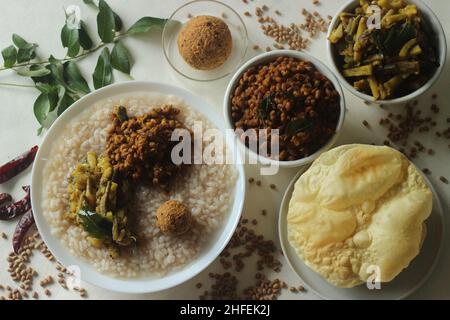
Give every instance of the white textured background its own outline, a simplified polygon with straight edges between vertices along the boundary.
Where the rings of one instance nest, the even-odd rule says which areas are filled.
[[[17,33],[29,41],[39,43],[38,54],[43,57],[53,54],[57,57],[63,57],[65,52],[60,43],[60,31],[64,23],[63,7],[77,3],[82,9],[82,18],[86,21],[91,35],[96,33],[95,12],[78,0],[0,0],[0,49],[10,45],[12,33]],[[38,92],[33,89],[13,88],[0,86],[0,163],[3,163],[42,140],[35,135],[38,125],[34,118],[32,107]],[[221,115],[221,103],[228,79],[214,83],[198,85],[186,82],[176,77],[164,59],[160,42],[160,32],[155,31],[148,35],[125,39],[125,44],[130,50],[135,62],[132,73],[135,79],[159,81],[184,87],[208,100]],[[278,242],[277,229],[277,213],[283,190],[297,170],[283,170],[277,177],[261,178],[265,188],[250,187],[247,192],[244,214],[248,218],[259,217],[258,231]],[[378,119],[390,111],[367,106],[347,93],[347,104],[349,111],[339,143],[372,142],[381,143],[384,139],[383,131],[378,128]],[[314,7],[311,0],[254,0],[249,6],[238,0],[225,0],[241,14],[247,10],[253,13],[255,6],[265,4],[284,13],[278,21],[287,23],[304,21],[300,11],[302,7],[320,12],[322,16],[333,15],[346,0],[322,0],[322,6]],[[152,299],[156,298],[169,299],[197,298],[206,287],[209,272],[221,271],[217,261],[196,278],[176,288],[158,294],[138,295],[125,295],[110,292],[84,284],[90,298],[101,299]],[[108,0],[109,5],[122,17],[126,28],[143,15],[167,17],[185,0]],[[437,140],[431,134],[419,139],[436,150],[436,155],[419,158],[416,162],[418,166],[430,168],[433,172],[432,180],[444,203],[446,216],[449,212],[450,186],[439,182],[439,175],[446,175],[450,180],[450,151],[443,140]],[[430,279],[412,298],[450,299],[450,232],[447,237],[439,265]],[[441,111],[438,121],[442,126],[450,115],[450,63],[447,63],[444,73],[437,85],[420,101],[422,108],[429,109],[431,92],[438,92]],[[449,39],[450,31],[450,2],[446,0],[425,0],[438,15]],[[10,240],[0,239],[0,284],[13,284],[7,272],[6,256],[12,250]],[[244,17],[249,33],[250,41],[264,47],[274,42],[266,38],[258,28],[255,19]],[[21,186],[30,183],[30,169],[16,180],[0,186],[0,192],[10,192],[17,198],[22,197]],[[56,270],[37,253],[31,262],[41,276],[56,275]],[[325,35],[320,35],[307,51],[326,62]],[[292,285],[300,285],[299,281],[285,262],[282,273],[268,276],[282,278]],[[97,58],[95,54],[80,63],[84,74],[92,85],[91,76]],[[79,295],[61,289],[58,285],[52,285],[52,299],[76,299]],[[28,79],[13,75],[10,71],[0,72],[0,82],[18,82],[27,83]],[[316,299],[312,293],[299,294],[284,293],[282,299]],[[16,222],[0,222],[0,232],[4,231],[11,237]],[[254,264],[249,263],[240,277],[243,284],[248,285],[244,280],[255,273],[249,266]],[[247,167],[247,175],[256,177],[258,172],[256,167]],[[364,119],[373,124],[371,131],[365,129],[361,123]],[[275,183],[280,191],[274,192],[268,188],[269,183]],[[200,281],[205,284],[201,290],[195,289],[195,284]],[[267,209],[268,217],[261,217],[261,209]],[[42,291],[35,280],[35,286],[43,298]],[[255,53],[250,49],[249,57]]]

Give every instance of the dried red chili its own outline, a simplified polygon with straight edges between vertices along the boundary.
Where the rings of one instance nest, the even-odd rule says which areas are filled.
[[[15,253],[18,253],[20,249],[22,242],[30,228],[35,224],[34,216],[33,215],[33,211],[29,211],[24,215],[22,216],[15,229],[12,240],[13,248]]]
[[[29,150],[16,158],[1,166],[0,167],[0,184],[5,182],[9,180],[23,171],[27,168],[32,164],[35,158],[36,154],[38,150],[38,146],[35,146]]]
[[[27,212],[31,210],[30,187],[31,186],[24,186],[23,189],[26,193],[25,197],[18,201],[9,205],[0,208],[0,220],[10,220]]]
[[[1,206],[12,201],[12,199],[11,195],[10,195],[6,193],[0,193],[0,206]]]

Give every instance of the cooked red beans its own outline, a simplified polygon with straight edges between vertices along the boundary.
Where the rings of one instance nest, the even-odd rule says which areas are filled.
[[[279,129],[279,159],[283,161],[291,161],[309,156],[326,144],[335,133],[340,114],[340,96],[331,81],[322,74],[309,62],[289,57],[279,57],[272,61],[249,68],[242,76],[231,97],[231,117],[235,128],[246,129]],[[274,157],[268,145],[268,155]],[[246,140],[247,147],[250,144]],[[271,137],[269,132],[268,141]]]

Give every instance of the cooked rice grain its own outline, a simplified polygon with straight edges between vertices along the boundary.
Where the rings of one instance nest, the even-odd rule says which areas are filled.
[[[107,248],[93,248],[86,239],[87,234],[78,226],[72,224],[63,217],[68,205],[67,179],[76,164],[91,150],[100,154],[105,150],[108,131],[111,125],[111,116],[114,106],[119,104],[126,107],[130,115],[136,116],[146,113],[152,108],[159,107],[164,104],[172,104],[182,111],[180,117],[187,127],[192,128],[194,121],[202,121],[204,130],[214,127],[209,121],[174,96],[141,96],[106,100],[85,111],[69,124],[62,135],[54,144],[51,158],[45,166],[43,187],[44,199],[44,214],[55,236],[61,239],[72,254],[87,259],[100,272],[117,277],[128,278],[154,274],[164,274],[186,265],[202,253],[217,234],[218,229],[230,207],[237,174],[232,165],[192,165],[186,173],[175,182],[169,195],[159,189],[141,186],[137,188],[135,203],[130,211],[135,213],[136,230],[139,240],[138,245],[128,252],[122,252],[119,258],[111,259]],[[168,199],[180,200],[191,208],[195,223],[191,232],[180,237],[164,236],[155,225],[156,209]]]

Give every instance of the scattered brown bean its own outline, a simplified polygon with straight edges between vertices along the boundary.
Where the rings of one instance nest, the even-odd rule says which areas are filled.
[[[443,176],[441,176],[440,179],[440,181],[446,184],[450,184],[449,183],[448,179]]]

